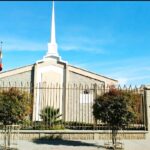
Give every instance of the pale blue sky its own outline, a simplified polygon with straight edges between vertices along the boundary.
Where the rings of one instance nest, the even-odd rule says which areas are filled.
[[[56,36],[58,45],[58,49],[62,59],[73,65],[119,80],[121,84],[130,84],[135,85],[146,84],[150,84],[150,2],[105,2],[99,1],[91,2],[63,1],[65,2],[56,1],[55,4],[56,30]],[[38,60],[42,59],[47,51],[47,45],[50,39],[51,12],[52,2],[9,2],[0,2],[0,40],[3,41],[3,61],[4,71],[18,67],[35,63]]]

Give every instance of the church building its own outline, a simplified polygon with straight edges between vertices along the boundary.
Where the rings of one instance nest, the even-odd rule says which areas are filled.
[[[40,84],[44,84],[44,83],[48,85],[52,83],[55,84],[59,83],[63,88],[64,89],[66,88],[68,84],[75,84],[80,85],[78,84],[87,85],[96,85],[100,86],[101,85],[105,86],[110,85],[114,85],[118,83],[118,81],[114,79],[101,75],[92,72],[75,66],[70,65],[68,62],[62,60],[61,57],[58,52],[59,46],[57,46],[55,32],[55,20],[54,1],[53,3],[52,10],[51,31],[51,40],[49,44],[48,42],[48,50],[44,57],[40,60],[30,65],[6,71],[0,73],[0,86],[8,87],[9,83],[12,86],[17,86],[29,84],[34,87]],[[34,114],[37,121],[38,116],[39,108],[40,95],[39,97],[40,91],[36,91],[36,97],[34,100]],[[66,95],[63,93],[67,90],[63,90],[61,94]],[[61,99],[62,103],[63,103],[63,95]],[[61,112],[63,112],[64,111],[62,107],[60,108],[62,108]],[[63,104],[58,104],[61,105]]]
[[[3,84],[9,83],[9,82],[13,84],[14,83],[17,85],[22,82],[23,83],[32,83],[32,85],[36,85],[36,84],[41,82],[54,83],[52,82],[64,84],[70,83],[89,84],[97,83],[98,84],[104,83],[106,85],[116,84],[117,80],[112,79],[108,77],[97,74],[75,66],[70,65],[65,61],[61,60],[61,58],[58,52],[58,47],[56,42],[55,29],[55,18],[54,5],[54,1],[53,3],[52,12],[51,33],[51,40],[49,44],[48,42],[48,50],[46,54],[43,58],[43,59],[31,65],[21,67],[3,72],[0,73],[0,82],[6,82]]]

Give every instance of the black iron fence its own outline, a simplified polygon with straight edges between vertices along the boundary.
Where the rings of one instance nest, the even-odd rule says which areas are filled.
[[[106,130],[110,129],[109,125],[104,123],[100,121],[95,121],[93,114],[93,108],[94,100],[100,95],[102,95],[110,90],[110,86],[106,87],[103,85],[98,86],[97,84],[91,85],[83,85],[69,84],[67,85],[53,84],[40,83],[35,86],[28,84],[19,86],[15,86],[10,84],[7,86],[0,86],[0,120],[3,125],[5,123],[2,117],[7,117],[3,113],[7,114],[11,113],[10,118],[8,116],[8,120],[13,118],[10,123],[13,119],[14,123],[16,118],[16,124],[20,124],[22,129],[40,130],[51,129],[55,130],[60,129],[86,130]],[[138,114],[134,123],[128,125],[123,128],[126,130],[147,130],[146,104],[146,100],[144,94],[143,89],[134,87],[135,88],[127,87],[114,87],[120,90],[128,91],[139,94],[141,98],[136,101],[136,106],[135,113]],[[25,97],[23,99],[20,94],[17,98],[20,96],[20,101],[22,101],[22,105],[28,105],[26,106],[21,106],[24,111],[25,115],[22,114],[20,109],[20,114],[19,114],[19,107],[14,106],[12,109],[13,105],[9,100],[7,106],[10,105],[7,110],[4,111],[4,104],[1,104],[2,99],[4,99],[4,96],[2,97],[3,92],[8,92],[9,97],[10,101],[14,94],[10,95],[12,89],[16,89],[17,93],[24,93]],[[18,112],[14,113],[16,116],[15,117],[11,116],[13,113],[8,112],[10,107],[10,111],[16,111],[15,108],[18,109]],[[14,98],[17,106],[21,104]],[[5,97],[6,100],[9,99]],[[27,103],[23,101],[28,101]]]

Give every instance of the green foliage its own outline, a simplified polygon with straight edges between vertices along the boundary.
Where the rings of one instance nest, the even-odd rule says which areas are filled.
[[[0,121],[5,125],[9,125],[13,124],[22,123],[27,117],[31,117],[32,109],[32,99],[29,93],[20,90],[16,88],[9,88],[8,90],[4,90],[0,92]]]
[[[40,115],[45,126],[46,127],[47,125],[47,127],[52,129],[56,127],[57,129],[58,125],[63,121],[59,118],[63,115],[60,115],[59,112],[59,108],[56,109],[52,107],[48,106],[46,107],[42,110]]]
[[[113,144],[114,143],[116,139],[117,131],[120,129],[122,129],[127,125],[134,122],[135,119],[137,115],[136,110],[136,101],[140,98],[139,95],[132,92],[130,92],[114,89],[116,88],[111,88],[110,91],[99,97],[95,99],[95,102],[93,106],[93,113],[96,120],[99,120],[109,125],[112,131],[113,140]]]

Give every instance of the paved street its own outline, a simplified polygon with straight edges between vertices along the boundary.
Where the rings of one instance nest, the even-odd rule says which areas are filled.
[[[42,140],[29,141],[21,140],[20,142],[19,140],[18,149],[21,150],[104,150],[103,144],[104,146],[104,141],[95,141],[91,140],[83,141],[85,140],[80,141],[58,140],[49,140],[45,141],[45,140],[40,141]],[[150,140],[123,140],[124,145],[124,149],[127,150],[150,150]]]

